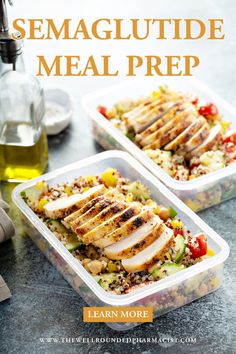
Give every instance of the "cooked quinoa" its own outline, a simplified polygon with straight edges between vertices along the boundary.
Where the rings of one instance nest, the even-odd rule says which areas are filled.
[[[161,86],[149,96],[138,100],[128,99],[121,100],[111,107],[98,106],[98,110],[106,118],[117,128],[144,151],[146,155],[150,158],[174,179],[181,181],[185,181],[193,179],[221,169],[236,162],[236,131],[230,129],[231,123],[223,120],[215,104],[211,103],[204,104],[200,103],[198,97],[172,90],[165,86]]]
[[[148,189],[139,181],[132,181],[122,177],[118,171],[113,168],[109,168],[97,176],[81,176],[69,183],[62,183],[55,186],[50,186],[44,181],[38,182],[35,187],[32,187],[22,193],[22,197],[30,207],[47,226],[53,233],[56,238],[61,242],[95,279],[105,290],[115,294],[124,294],[163,278],[203,260],[214,254],[210,249],[200,250],[202,253],[195,254],[194,246],[199,253],[198,239],[206,246],[206,236],[200,233],[193,235],[185,226],[174,209],[170,206],[164,206],[160,204],[152,198]],[[151,210],[152,213],[160,218],[164,228],[166,227],[172,232],[173,236],[170,247],[145,269],[134,272],[129,272],[124,268],[122,259],[110,259],[105,252],[106,248],[97,247],[92,243],[84,243],[83,238],[78,236],[77,231],[65,227],[64,222],[69,215],[73,215],[76,211],[73,206],[73,211],[68,209],[61,218],[48,217],[46,210],[48,205],[52,202],[65,199],[75,195],[82,195],[97,186],[104,186],[108,194],[114,191],[121,197],[123,203],[130,205],[135,205],[138,210]],[[119,203],[118,200],[112,203]],[[134,226],[138,229],[138,224]],[[84,204],[82,208],[87,207]]]

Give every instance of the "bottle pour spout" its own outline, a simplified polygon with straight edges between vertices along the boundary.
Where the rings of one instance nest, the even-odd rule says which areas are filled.
[[[22,41],[18,40],[13,40],[12,38],[12,34],[9,28],[7,10],[6,2],[7,0],[0,0],[0,57],[3,63],[8,64],[13,64],[13,68],[14,68],[17,58],[22,52]],[[8,1],[10,5],[13,5],[12,0],[8,0]]]
[[[9,30],[8,21],[7,10],[6,5],[6,1],[4,0],[0,0],[0,31],[3,32],[7,32]],[[12,1],[10,0],[8,0],[9,4],[12,5],[13,5]]]

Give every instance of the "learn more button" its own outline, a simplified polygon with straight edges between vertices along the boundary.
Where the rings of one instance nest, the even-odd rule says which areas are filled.
[[[84,307],[83,312],[83,321],[86,322],[153,322],[153,307]]]

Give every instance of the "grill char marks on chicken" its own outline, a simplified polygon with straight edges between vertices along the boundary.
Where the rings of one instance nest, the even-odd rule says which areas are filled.
[[[83,207],[69,215],[65,218],[62,221],[63,225],[69,229],[70,228],[70,224],[75,220],[84,214],[90,209],[97,203],[104,200],[105,198],[103,195],[101,196],[96,197],[84,205]]]
[[[141,133],[136,135],[135,137],[135,141],[141,145],[145,144],[145,139],[149,139],[148,138],[151,134],[156,132],[157,130],[161,128],[166,124],[172,119],[176,116],[175,115],[185,110],[186,104],[177,103],[174,107],[169,110],[168,113],[165,114],[159,119],[151,125]]]
[[[127,204],[117,202],[113,202],[113,203],[107,206],[106,208],[86,222],[77,227],[75,227],[75,231],[78,236],[82,238],[85,235],[100,225],[104,222],[115,216],[118,212],[119,213],[127,208]]]
[[[85,213],[80,216],[74,220],[70,223],[70,226],[73,231],[75,231],[77,227],[84,224],[88,222],[98,214],[100,214],[104,209],[108,210],[108,207],[113,204],[114,206],[114,203],[110,200],[106,198],[102,199],[104,200],[99,201]],[[105,215],[105,210],[104,213]]]
[[[203,117],[199,117],[201,118],[197,119],[190,125],[179,135],[172,141],[168,144],[166,145],[164,149],[170,151],[175,151],[183,145],[187,143],[193,136],[203,125],[206,121]]]
[[[166,102],[166,100],[162,98],[156,106],[152,105],[148,106],[148,111],[143,114],[142,114],[132,117],[132,119],[128,118],[127,119],[128,114],[124,113],[124,118],[127,122],[128,128],[134,130],[135,133],[139,133],[143,131],[164,115],[170,111],[176,104],[176,102],[170,101]]]
[[[92,244],[101,249],[103,253],[108,259],[117,260],[122,260],[124,268],[128,272],[134,272],[142,270],[162,256],[168,246],[170,246],[173,235],[173,231],[168,228],[160,217],[154,214],[153,207],[143,205],[139,202],[126,202],[113,199],[117,191],[117,197],[120,192],[114,188],[114,190],[110,189],[111,194],[105,188],[103,196],[98,196],[88,202],[75,213],[73,213],[64,219],[64,223],[72,229],[80,240],[85,244]],[[131,263],[125,263],[129,259]],[[107,198],[109,195],[111,199]]]
[[[85,244],[92,243],[98,240],[103,237],[107,234],[112,232],[123,225],[125,222],[133,216],[138,214],[141,210],[141,207],[139,203],[131,203],[127,208],[119,213],[115,213],[114,216],[103,222],[98,225],[88,232],[87,232],[82,228],[77,228],[76,231],[77,235],[82,236],[82,239]]]
[[[209,134],[207,138],[195,149],[191,151],[187,157],[188,158],[190,159],[193,156],[199,156],[203,154],[205,152],[210,150],[215,147],[222,137],[222,129],[220,123],[212,128],[211,129]]]
[[[104,248],[110,245],[119,241],[128,236],[136,230],[138,229],[148,222],[153,216],[153,211],[148,208],[144,207],[139,214],[136,215],[131,218],[119,228],[108,234],[94,243],[95,245],[96,246],[100,248]]]
[[[156,132],[151,134],[143,143],[144,148],[147,149],[158,149],[163,146],[167,144],[178,136],[184,130],[191,124],[196,120],[195,116],[191,114],[190,115],[188,111],[183,111],[178,114],[166,124],[161,128],[156,131]]]
[[[161,235],[150,245],[140,252],[134,256],[130,258],[124,259],[122,260],[122,264],[125,270],[130,273],[135,272],[141,271],[147,269],[151,266],[164,255],[171,245],[174,239],[174,235],[173,230],[165,226],[163,231]]]
[[[196,148],[209,136],[210,132],[210,127],[208,123],[207,122],[203,124],[203,125],[192,137],[187,143],[183,145],[178,149],[176,153],[180,155],[187,156],[189,156],[188,153]]]
[[[163,231],[164,224],[163,224],[161,219],[157,216],[153,216],[150,220],[133,232],[128,236],[117,242],[105,248],[104,252],[107,257],[114,260],[118,260],[132,257],[144,249],[151,244],[160,236]]]

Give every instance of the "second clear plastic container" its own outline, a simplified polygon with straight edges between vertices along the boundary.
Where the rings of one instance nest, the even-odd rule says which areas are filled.
[[[17,186],[13,192],[13,200],[20,211],[26,231],[40,249],[82,298],[91,306],[149,306],[153,307],[155,318],[161,315],[184,305],[217,289],[221,285],[223,264],[229,253],[229,248],[226,242],[206,224],[159,181],[129,154],[118,151],[108,151],[67,166]],[[79,176],[98,174],[109,167],[117,168],[123,176],[132,180],[139,180],[150,189],[153,198],[165,206],[172,205],[188,229],[194,232],[202,231],[207,235],[209,247],[214,251],[215,255],[180,272],[157,282],[151,284],[125,295],[116,295],[106,292],[62,244],[22,199],[21,193],[28,188],[33,186],[40,180],[45,180],[51,187],[61,182],[69,182]],[[132,328],[141,323],[120,323],[112,322],[107,325],[116,330],[126,330]]]
[[[92,129],[95,140],[105,149],[118,149],[129,152],[137,159],[167,186],[194,211],[199,211],[220,203],[236,196],[236,163],[224,168],[201,177],[188,181],[178,181],[169,176],[166,172],[153,161],[120,131],[98,112],[97,107],[102,104],[107,107],[111,107],[120,100],[126,98],[131,98],[135,99],[147,96],[161,85],[167,85],[172,89],[191,93],[198,96],[201,102],[214,102],[226,121],[232,121],[232,128],[236,128],[236,110],[218,95],[211,90],[204,84],[195,78],[191,77],[181,77],[175,78],[171,77],[167,77],[159,79],[153,78],[143,77],[126,81],[120,84],[114,85],[87,95],[83,99],[82,103],[85,111],[92,122]]]

